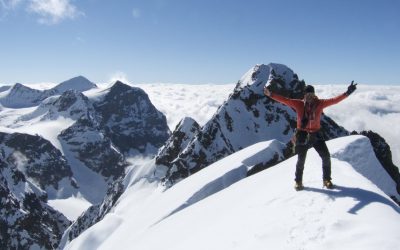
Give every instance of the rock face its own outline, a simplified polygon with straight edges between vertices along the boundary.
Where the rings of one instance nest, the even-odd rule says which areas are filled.
[[[0,249],[30,249],[34,247],[44,249],[54,249],[58,247],[62,235],[64,231],[70,223],[64,216],[47,205],[46,203],[47,195],[36,187],[26,179],[23,173],[11,165],[7,164],[3,154],[0,154]]]
[[[152,154],[156,153],[158,148],[162,146],[164,142],[168,139],[170,133],[167,124],[165,116],[155,108],[149,99],[147,94],[140,88],[131,87],[121,82],[117,81],[111,88],[101,101],[94,103],[94,106],[100,117],[100,125],[104,131],[105,135],[110,138],[114,145],[118,147],[120,151],[126,154],[148,153]]]
[[[57,149],[48,141],[39,136],[34,136],[26,134],[17,133],[9,134],[0,132],[0,151],[5,162],[8,166],[16,168],[20,171],[32,182],[37,184],[43,190],[47,190],[52,189],[59,190],[60,186],[60,182],[64,180],[62,187],[65,188],[69,184],[71,188],[77,188],[77,185],[72,177],[72,172],[66,160],[58,149]]]
[[[186,148],[189,143],[200,130],[200,125],[193,119],[189,117],[186,117],[180,121],[176,127],[174,131],[163,147],[159,151],[156,157],[156,164],[168,164],[178,157],[179,153]]]
[[[257,65],[246,73],[238,83],[226,102],[219,108],[212,118],[204,126],[187,137],[193,137],[188,144],[179,149],[179,154],[172,142],[165,146],[157,155],[157,163],[162,167],[167,167],[166,179],[172,183],[193,173],[224,157],[245,147],[261,141],[275,139],[285,143],[289,141],[296,126],[295,115],[293,110],[266,97],[263,93],[264,85],[270,85],[274,91],[291,98],[301,98],[305,83],[299,80],[297,75],[286,66],[278,64],[270,64],[268,65]],[[323,115],[322,124],[324,135],[328,138],[333,138],[349,134],[346,130],[327,117]],[[179,141],[180,134],[177,130],[167,142]]]
[[[64,92],[59,96],[51,97],[41,102],[39,106],[31,113],[21,116],[17,121],[26,121],[34,119],[39,119],[40,121],[51,120],[57,120],[60,116],[69,119],[76,120],[83,116],[89,116],[94,115],[94,109],[88,98],[80,92],[73,90],[69,90]]]
[[[56,116],[61,114],[65,117],[71,118],[75,120],[83,116],[87,116],[93,113],[94,110],[87,97],[81,93],[75,90],[70,90],[63,92],[63,94],[51,104],[52,108],[49,112],[49,117]]]
[[[110,181],[115,180],[124,174],[124,170],[127,164],[124,157],[112,144],[111,140],[102,133],[98,125],[94,120],[92,116],[83,116],[70,127],[62,132],[58,137],[67,146],[69,151],[73,152],[75,158],[85,164],[89,168],[95,172],[103,176],[105,179]]]

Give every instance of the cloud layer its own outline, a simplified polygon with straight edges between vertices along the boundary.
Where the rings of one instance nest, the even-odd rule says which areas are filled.
[[[76,17],[84,15],[84,13],[78,9],[75,5],[71,3],[71,0],[0,0],[0,11],[1,17],[6,16],[10,12],[15,10],[18,8],[24,8],[27,12],[35,14],[38,18],[38,22],[42,24],[57,24],[64,20],[71,19],[75,19]]]
[[[45,24],[56,24],[63,20],[68,19],[73,19],[83,14],[83,12],[79,11],[76,6],[75,6],[68,0],[31,0],[28,8],[30,12],[36,13],[39,17],[38,22]]]

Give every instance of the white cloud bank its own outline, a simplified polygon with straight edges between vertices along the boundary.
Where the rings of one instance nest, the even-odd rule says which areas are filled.
[[[79,11],[76,6],[71,3],[70,0],[30,0],[29,2],[28,10],[39,15],[39,20],[38,18],[39,23],[46,24],[56,24],[63,20],[68,19],[73,19],[83,14],[83,12]]]
[[[71,19],[84,15],[84,13],[71,3],[71,0],[0,0],[0,17],[4,18],[6,16],[11,12],[19,9],[20,8],[24,8],[27,12],[32,13],[38,16],[38,22],[42,24],[46,24],[50,25],[57,24],[64,20]]]

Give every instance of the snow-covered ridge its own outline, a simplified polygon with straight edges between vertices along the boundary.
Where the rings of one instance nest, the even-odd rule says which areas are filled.
[[[235,249],[263,249],[268,246],[274,249],[336,249],[341,248],[374,249],[378,246],[384,249],[394,249],[400,242],[397,233],[400,229],[398,222],[400,215],[400,208],[379,188],[380,184],[366,178],[356,170],[368,164],[367,171],[382,168],[377,160],[372,157],[363,162],[347,162],[342,159],[350,158],[355,150],[366,155],[374,155],[367,138],[360,136],[352,136],[328,141],[328,147],[332,153],[333,177],[337,187],[333,190],[322,189],[320,158],[314,150],[310,150],[306,163],[304,179],[306,190],[297,193],[292,186],[296,156],[271,168],[250,177],[244,179],[246,167],[257,163],[260,159],[257,155],[264,155],[274,143],[264,142],[256,144],[235,153],[217,162],[180,182],[164,192],[151,183],[141,182],[128,188],[115,207],[104,219],[86,231],[68,245],[65,249],[126,249],[130,248],[145,249]],[[387,175],[378,181],[392,181]],[[362,240],[355,240],[355,235],[362,235]]]
[[[399,201],[400,195],[396,190],[396,184],[392,178],[387,178],[390,177],[387,172],[383,170],[372,148],[370,140],[366,137],[360,135],[355,141],[353,137],[348,137],[340,138],[335,141],[334,147],[335,147],[333,151],[331,151],[332,157],[336,158],[339,160],[345,161],[352,165],[355,170],[373,183],[384,192],[389,196],[395,196]]]
[[[54,91],[61,94],[62,93],[68,90],[74,90],[79,92],[83,92],[94,88],[97,88],[97,85],[90,81],[86,78],[82,76],[79,76],[75,77],[65,81],[50,89],[50,91]]]
[[[68,90],[74,90],[80,92],[86,91],[93,88],[97,88],[96,84],[92,83],[87,79],[82,76],[78,76],[66,81],[65,81],[50,89],[40,90],[34,89],[21,84],[17,83],[10,88],[4,91],[0,92],[0,104],[5,107],[12,108],[23,108],[35,106],[39,105],[42,101],[51,96],[59,95]]]

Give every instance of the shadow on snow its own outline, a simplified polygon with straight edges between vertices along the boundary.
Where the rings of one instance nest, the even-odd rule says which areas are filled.
[[[348,213],[355,214],[366,206],[372,203],[377,202],[391,207],[398,213],[400,213],[400,209],[394,202],[387,198],[381,195],[374,192],[359,188],[346,187],[342,186],[335,185],[335,188],[332,190],[326,189],[322,189],[310,187],[305,187],[304,190],[314,192],[321,193],[327,195],[334,200],[337,198],[351,197],[358,201],[353,207],[348,210]]]

